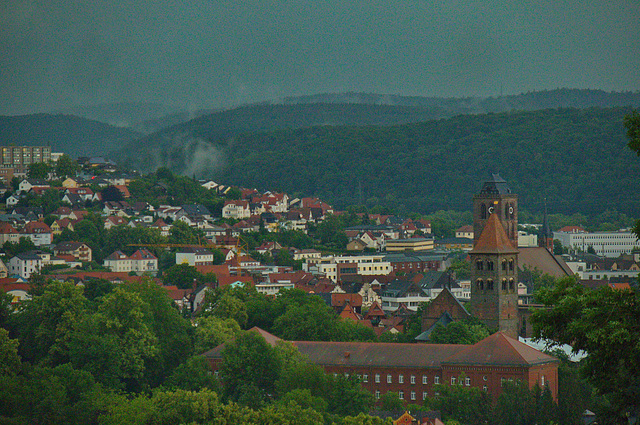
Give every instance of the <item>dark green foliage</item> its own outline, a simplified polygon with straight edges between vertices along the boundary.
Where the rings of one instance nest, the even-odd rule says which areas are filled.
[[[200,356],[195,356],[190,358],[184,363],[175,368],[173,372],[165,381],[163,386],[172,389],[181,389],[191,391],[198,391],[202,389],[208,389],[213,391],[220,392],[220,385],[219,380],[215,378],[211,370],[211,366],[205,358]]]
[[[440,344],[474,344],[489,336],[491,331],[476,317],[469,318],[449,323],[446,327],[439,325],[433,330],[430,336],[430,342]]]
[[[174,265],[165,270],[162,276],[163,278],[163,282],[167,285],[173,285],[181,289],[193,288],[203,283],[215,281],[215,276],[206,276],[196,270],[196,268],[185,263]]]
[[[59,178],[63,179],[67,177],[74,177],[79,170],[79,164],[74,159],[67,155],[62,155],[56,163],[55,170],[56,174]]]
[[[582,362],[583,372],[589,381],[610,403],[610,416],[615,421],[621,421],[630,413],[639,414],[640,386],[640,327],[637,319],[640,315],[640,294],[634,290],[614,290],[607,286],[594,290],[589,289],[570,278],[563,278],[553,287],[541,289],[536,298],[550,308],[536,310],[531,318],[536,336],[554,341],[559,344],[570,344],[574,350],[584,350],[588,355]]]
[[[64,152],[74,157],[84,155],[88,152],[92,155],[105,154],[140,136],[140,134],[129,129],[112,126],[102,123],[70,115],[34,114],[33,115],[11,116],[0,116],[0,139],[10,141],[17,145],[40,146],[54,146],[56,152]]]
[[[491,172],[498,170],[520,197],[520,204],[532,211],[543,212],[545,199],[551,212],[593,214],[608,210],[638,215],[636,175],[640,175],[640,166],[627,149],[621,121],[629,108],[593,109],[566,109],[460,116],[443,120],[384,127],[333,127],[327,126],[299,129],[293,123],[286,129],[266,133],[243,135],[233,134],[233,143],[219,130],[223,124],[208,122],[204,119],[192,123],[190,130],[226,156],[225,166],[210,171],[209,177],[248,187],[271,188],[317,196],[339,207],[352,204],[358,181],[362,181],[362,195],[366,206],[384,205],[400,212],[414,211],[424,213],[445,209],[468,210],[472,196]],[[185,169],[183,164],[177,164],[175,170]],[[178,161],[189,161],[183,154]]]
[[[51,166],[45,162],[35,163],[29,164],[27,174],[28,178],[41,179],[45,179],[48,177],[48,173],[52,170]]]
[[[243,332],[234,341],[227,344],[222,353],[223,359],[220,369],[220,375],[224,383],[225,396],[230,400],[241,402],[252,407],[258,407],[272,399],[275,395],[275,385],[281,372],[282,364],[274,349],[267,343],[263,337],[256,332]]]
[[[5,253],[8,257],[12,257],[18,254],[26,252],[37,249],[30,238],[24,237],[20,237],[19,242],[12,242],[8,241],[3,244],[2,248]]]
[[[459,385],[439,385],[433,390],[439,392],[438,396],[428,400],[429,408],[440,411],[444,420],[456,420],[465,425],[480,425],[489,423],[492,416],[492,402],[487,393],[478,388]],[[458,382],[464,382],[464,374],[458,377]]]

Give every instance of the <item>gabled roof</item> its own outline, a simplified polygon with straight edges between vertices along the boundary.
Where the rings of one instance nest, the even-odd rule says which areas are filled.
[[[571,270],[561,257],[553,255],[550,251],[543,247],[524,247],[519,249],[518,266],[523,269],[525,268],[536,269],[542,272],[550,275],[556,278],[573,275]]]
[[[141,248],[134,252],[130,258],[133,260],[157,260],[157,256],[156,258],[148,249],[144,248]]]
[[[455,320],[451,316],[448,311],[445,311],[440,317],[433,325],[423,332],[416,337],[415,336],[415,340],[420,341],[430,341],[430,335],[433,331],[438,325],[447,327],[446,326]]]
[[[503,254],[514,253],[518,253],[518,251],[511,243],[498,217],[498,214],[491,214],[485,225],[480,236],[473,249],[470,253],[498,253]]]
[[[540,364],[555,363],[560,361],[556,358],[546,354],[508,336],[502,332],[498,332],[477,343],[466,348],[446,359],[443,363],[454,365],[459,365],[467,364],[493,366],[530,366]]]

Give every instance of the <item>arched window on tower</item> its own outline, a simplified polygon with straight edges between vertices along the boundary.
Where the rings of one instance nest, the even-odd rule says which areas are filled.
[[[501,263],[502,267],[503,272],[504,271],[507,271],[507,260],[505,259],[503,259]]]
[[[477,288],[480,290],[484,290],[484,283],[482,279],[477,279],[476,284]]]
[[[509,271],[513,271],[514,269],[514,261],[513,259],[509,259]]]
[[[489,290],[493,290],[494,286],[494,282],[493,279],[487,279],[487,289]]]
[[[487,261],[487,270],[489,271],[493,271],[494,269],[494,265],[493,261]]]
[[[505,278],[503,278],[501,284],[503,292],[504,291],[508,290],[507,289],[507,279]]]
[[[483,261],[481,260],[477,260],[476,262],[476,266],[477,270],[481,270],[480,271],[484,269],[483,265]]]
[[[487,217],[487,209],[484,203],[482,203],[480,209],[480,215],[481,219],[486,219]]]
[[[509,281],[509,290],[512,291],[513,291],[515,286],[515,282],[513,278],[510,278]]]
[[[510,217],[509,209],[510,205],[508,203],[505,207],[504,212],[505,219],[507,219],[507,221]]]

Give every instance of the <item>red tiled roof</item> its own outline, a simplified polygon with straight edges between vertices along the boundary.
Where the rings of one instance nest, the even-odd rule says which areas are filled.
[[[197,271],[203,274],[213,273],[217,276],[229,276],[230,274],[228,266],[229,265],[223,264],[221,265],[196,265],[195,267]]]
[[[518,251],[511,243],[498,217],[498,214],[491,214],[480,236],[471,253],[518,253]]]
[[[465,364],[484,365],[507,366],[528,366],[547,363],[560,362],[555,357],[548,355],[512,338],[502,332],[498,332],[471,346],[465,346],[465,349],[446,359],[443,363],[450,364]]]

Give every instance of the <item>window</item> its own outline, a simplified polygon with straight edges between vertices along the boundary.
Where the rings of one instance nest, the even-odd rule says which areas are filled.
[[[375,397],[376,399],[380,399],[380,392],[381,391],[377,390],[375,392]]]
[[[484,283],[482,279],[477,279],[477,288],[481,290],[485,289],[484,288]]]
[[[487,289],[489,290],[493,290],[493,288],[494,284],[493,279],[487,279]]]
[[[434,384],[438,384],[440,383],[440,379],[439,376],[435,376],[434,379]]]
[[[478,270],[482,271],[483,269],[483,262],[481,260],[477,260],[476,263],[477,270]]]
[[[428,377],[425,375],[423,375],[422,378],[422,384],[424,385],[428,384]]]
[[[509,261],[509,271],[513,271],[514,269],[514,261],[515,260],[511,259]]]
[[[428,395],[428,393],[427,392],[423,392],[422,395],[422,399],[425,400],[426,400],[426,399]]]
[[[471,382],[470,383],[470,379],[471,378],[467,377],[465,379],[465,386],[470,386]]]
[[[404,400],[404,391],[399,391],[399,399]]]
[[[400,374],[398,378],[398,382],[401,384],[405,383],[404,382],[404,379],[402,374]]]
[[[502,290],[506,290],[507,288],[507,280],[508,279],[504,278],[502,280]]]
[[[505,271],[507,270],[507,261],[504,259],[503,258],[501,265],[502,263],[502,270]]]
[[[541,377],[541,386],[543,386],[544,388],[545,384],[545,378],[543,374]]]
[[[374,377],[375,383],[380,383],[380,374],[375,374],[375,379]]]
[[[494,263],[491,261],[487,261],[487,270],[492,271],[494,270]]]
[[[451,385],[455,385],[456,383],[456,379],[455,377],[451,377]]]
[[[389,374],[387,376],[387,383],[392,383],[392,376],[393,375]]]
[[[514,290],[514,280],[515,279],[511,278],[509,280],[509,288],[510,290]]]
[[[362,377],[362,382],[367,383],[368,381],[368,374],[364,374]]]
[[[415,375],[411,375],[410,379],[410,383],[413,384],[417,383],[416,382],[416,378]]]
[[[415,391],[411,391],[410,395],[410,399],[412,400],[416,400],[416,393]]]

